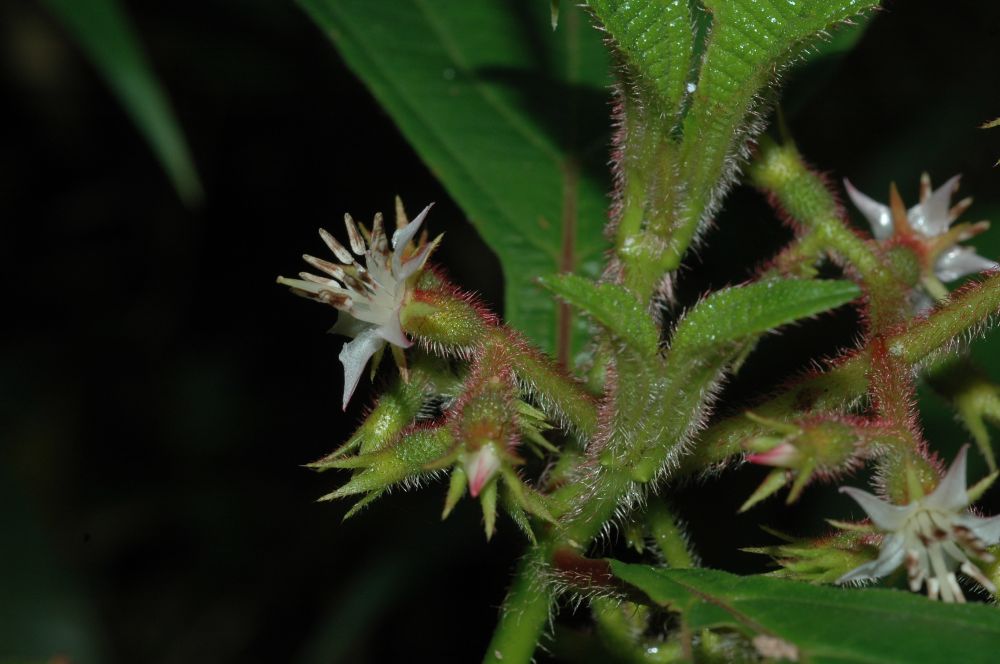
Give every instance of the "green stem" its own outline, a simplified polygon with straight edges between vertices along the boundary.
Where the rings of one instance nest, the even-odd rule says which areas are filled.
[[[547,414],[561,420],[586,437],[593,433],[597,424],[596,401],[586,390],[584,384],[570,376],[550,358],[534,348],[518,333],[505,325],[499,324],[451,287],[435,285],[435,290],[418,290],[412,299],[401,308],[400,321],[406,333],[423,342],[433,351],[443,355],[454,354],[466,357],[480,353],[485,345],[495,344],[506,349],[517,377],[530,386]]]
[[[873,331],[880,331],[904,319],[908,313],[905,289],[885,265],[871,243],[864,241],[849,228],[842,218],[842,212],[824,180],[809,168],[792,142],[780,145],[768,137],[760,139],[757,156],[746,169],[751,182],[769,196],[773,204],[803,227],[816,233],[813,243],[822,243],[828,251],[838,256],[853,268],[870,295],[870,315]]]
[[[590,437],[597,429],[597,401],[587,392],[584,384],[570,376],[547,356],[531,347],[520,334],[505,326],[495,328],[491,335],[493,340],[514,351],[511,357],[514,371],[520,379],[530,385],[543,410],[548,414],[560,416],[585,439]]]
[[[663,501],[659,500],[651,503],[646,512],[645,518],[651,534],[657,543],[666,562],[671,568],[688,568],[697,566],[694,553],[690,550],[688,541],[676,517]]]
[[[923,362],[936,352],[982,326],[994,315],[1000,314],[1000,275],[992,275],[976,286],[954,294],[951,300],[927,318],[913,321],[903,330],[886,338],[886,346],[890,354],[910,366]],[[755,414],[781,420],[789,420],[811,411],[841,411],[862,397],[869,388],[867,370],[872,361],[870,349],[863,349],[856,354],[825,373],[802,381],[793,387],[753,408]],[[707,468],[742,452],[742,442],[748,438],[766,433],[763,427],[740,414],[721,420],[704,431],[692,453],[683,459],[679,474],[690,474]]]
[[[551,558],[552,547],[550,543],[538,542],[519,562],[513,581],[503,605],[498,623],[483,660],[484,664],[520,664],[530,662],[549,618],[554,595],[549,583],[537,576]]]

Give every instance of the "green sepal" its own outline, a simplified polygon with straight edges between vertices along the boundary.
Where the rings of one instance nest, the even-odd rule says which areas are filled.
[[[525,511],[555,525],[556,520],[545,503],[545,498],[523,482],[516,472],[505,463],[500,470],[505,486],[509,489],[512,499]]]
[[[544,457],[545,453],[558,454],[560,449],[550,442],[544,437],[543,433],[550,430],[554,427],[549,424],[543,412],[523,400],[517,400],[516,405],[518,426],[523,440],[529,444],[540,458]]]
[[[528,515],[519,504],[508,484],[505,484],[501,489],[501,501],[504,509],[533,545],[537,543]]]
[[[419,429],[403,435],[390,447],[368,454],[332,460],[330,466],[342,468],[360,468],[345,485],[319,499],[331,500],[356,494],[383,490],[408,479],[415,480],[428,475],[426,467],[452,450],[454,442],[451,432],[444,427],[429,429]]]
[[[769,572],[769,576],[805,581],[816,584],[833,583],[850,571],[874,559],[877,555],[877,548],[866,541],[870,539],[871,531],[850,529],[835,532],[830,535],[815,539],[794,538],[772,531],[767,531],[786,541],[777,545],[745,548],[741,551],[770,556],[780,568]]]
[[[446,497],[445,504],[441,516],[442,520],[447,518],[465,493],[467,486],[467,476],[464,469],[461,464],[455,464],[451,472],[448,491]]]
[[[390,445],[416,418],[427,399],[435,394],[451,393],[459,383],[459,379],[439,360],[416,352],[413,357],[409,371],[409,382],[397,376],[389,388],[379,396],[377,403],[349,440],[325,457],[306,466],[319,470],[349,466],[339,465],[336,461],[355,451],[365,454],[377,451]]]
[[[483,488],[480,494],[480,502],[483,514],[485,535],[487,540],[491,539],[495,531],[498,491],[498,482],[494,479]]]
[[[366,507],[379,498],[384,494],[385,490],[372,491],[357,501],[345,514],[342,520],[346,521],[361,512]]]
[[[791,504],[797,501],[805,487],[811,478],[817,464],[815,459],[810,458],[805,461],[801,467],[795,470],[795,477],[786,500],[786,504]]]
[[[745,512],[755,505],[783,488],[786,482],[787,471],[779,468],[773,470],[766,476],[764,480],[745,502],[738,508],[738,513]]]
[[[1000,471],[995,471],[982,479],[972,486],[967,489],[968,500],[970,504],[979,500],[986,491],[990,488],[1000,475]]]

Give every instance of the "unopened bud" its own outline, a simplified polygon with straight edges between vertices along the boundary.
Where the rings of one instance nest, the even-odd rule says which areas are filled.
[[[501,466],[501,460],[493,443],[489,443],[473,452],[468,452],[464,455],[463,464],[465,472],[468,478],[470,494],[474,497],[478,497],[483,488],[495,477]]]

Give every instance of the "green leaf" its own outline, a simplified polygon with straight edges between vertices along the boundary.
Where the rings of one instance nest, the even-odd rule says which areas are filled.
[[[103,77],[152,148],[182,200],[189,205],[198,204],[202,195],[202,189],[182,132],[165,93],[146,59],[129,19],[116,0],[43,0],[44,4],[66,27]]]
[[[502,0],[466,2],[339,0],[301,0],[303,6],[333,41],[349,66],[365,83],[500,258],[505,277],[505,318],[547,351],[569,351],[557,346],[557,339],[568,339],[571,323],[566,306],[560,309],[535,281],[537,277],[566,271],[595,277],[600,270],[605,242],[601,234],[607,207],[608,62],[598,33],[589,26],[586,15],[572,4],[562,6],[558,31],[550,31],[550,7],[544,2],[520,2],[516,8]],[[582,346],[586,326],[575,326],[575,348]]]
[[[678,248],[685,248],[703,217],[718,197],[718,192],[744,143],[759,128],[760,120],[753,115],[760,102],[762,90],[800,53],[803,46],[837,24],[879,4],[877,0],[812,0],[808,2],[758,2],[754,0],[705,0],[704,5],[712,14],[712,22],[701,72],[684,125],[683,171],[689,186],[686,217],[678,238]]]
[[[668,116],[673,116],[679,111],[689,77],[694,41],[691,13],[688,2],[664,2],[660,0],[590,0],[588,4],[613,39],[621,58],[628,67],[633,81],[653,93],[659,104],[659,111]]]
[[[995,607],[982,604],[947,605],[929,601],[920,595],[893,590],[833,588],[765,577],[742,577],[710,569],[665,569],[610,561],[613,574],[644,592],[655,604],[680,613],[687,632],[719,627],[735,629],[749,637],[765,637],[762,647],[779,639],[797,649],[799,661],[815,664],[856,662],[870,664],[894,662],[995,662],[997,644],[1000,640],[1000,614]]]
[[[685,352],[722,346],[748,338],[802,318],[812,316],[845,304],[861,295],[861,289],[851,281],[839,280],[774,279],[725,289],[713,293],[700,302],[684,316],[672,337],[671,352]]]
[[[543,285],[568,303],[580,309],[613,334],[647,357],[656,353],[659,345],[659,331],[646,309],[632,294],[620,286],[609,283],[598,284],[588,279],[579,276],[566,274],[547,277],[540,280]]]

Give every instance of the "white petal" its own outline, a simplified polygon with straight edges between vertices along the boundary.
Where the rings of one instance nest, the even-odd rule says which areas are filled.
[[[968,506],[969,500],[966,488],[967,458],[968,444],[962,446],[952,464],[933,492],[923,501],[923,507],[934,508],[944,511],[958,512]]]
[[[876,526],[883,530],[893,532],[899,530],[903,523],[914,507],[913,503],[905,506],[893,505],[865,491],[851,487],[841,487],[839,492],[848,494],[852,498],[863,508]]]
[[[989,518],[982,518],[971,515],[967,515],[959,520],[961,524],[966,526],[984,543],[989,546],[1000,543],[1000,515]]]
[[[395,305],[390,301],[389,303],[370,300],[362,300],[354,303],[351,309],[351,314],[356,318],[367,323],[377,326],[385,325],[396,313]]]
[[[978,255],[972,248],[953,246],[941,254],[935,265],[935,274],[941,281],[946,282],[954,281],[968,275],[988,270],[1000,269],[1000,265],[996,262]]]
[[[394,273],[401,279],[406,279],[409,275],[402,276],[402,255],[409,242],[415,237],[419,230],[421,225],[431,208],[435,204],[431,203],[423,209],[419,215],[412,221],[402,228],[395,231],[392,238],[393,251],[392,264]]]
[[[388,258],[374,251],[365,252],[365,263],[369,276],[380,286],[390,291],[394,291],[397,280],[392,271],[392,267]]]
[[[401,348],[409,348],[413,343],[407,338],[400,325],[398,315],[393,315],[390,321],[376,328],[378,335],[386,341]]]
[[[926,201],[910,209],[908,213],[908,218],[911,225],[915,230],[927,236],[934,236],[939,235],[947,231],[949,224],[949,213],[951,196],[958,187],[960,176],[955,175],[940,187],[932,192]]]
[[[429,243],[407,261],[401,265],[398,275],[401,280],[407,279],[413,274],[422,268],[430,254],[436,246],[436,240]]]
[[[345,312],[341,312],[338,316],[336,323],[328,331],[328,333],[341,335],[353,338],[357,336],[370,327],[370,324],[360,320]]]
[[[352,341],[344,345],[339,355],[339,359],[344,366],[345,373],[343,401],[342,405],[345,410],[350,399],[371,356],[384,345],[385,341],[377,332],[375,327],[370,327],[362,332]]]
[[[434,204],[432,203],[423,209],[419,215],[402,228],[396,230],[392,237],[392,246],[395,251],[400,251],[415,237],[423,221]]]
[[[885,539],[879,553],[879,557],[875,560],[864,564],[848,572],[839,578],[836,583],[841,584],[853,581],[878,578],[886,576],[899,567],[903,560],[905,553],[902,536],[894,535]]]
[[[889,207],[870,198],[858,190],[845,177],[844,184],[849,196],[859,210],[870,223],[874,237],[880,240],[890,237],[893,233],[892,213]]]

